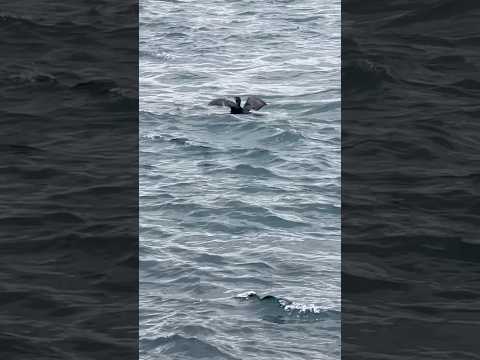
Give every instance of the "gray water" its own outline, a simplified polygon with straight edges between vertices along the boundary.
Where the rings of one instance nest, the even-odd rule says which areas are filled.
[[[293,1],[162,1],[142,0],[140,7],[140,359],[340,359],[340,1],[315,0]],[[231,115],[226,108],[209,107],[207,102],[217,97],[252,94],[262,97],[268,104],[256,114]]]

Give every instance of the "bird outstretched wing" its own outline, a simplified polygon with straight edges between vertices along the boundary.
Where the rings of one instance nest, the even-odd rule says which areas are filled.
[[[233,107],[237,107],[236,103],[227,99],[223,98],[217,98],[219,99],[215,99],[209,102],[208,105],[213,106],[220,106]]]
[[[258,110],[262,108],[263,106],[268,105],[263,100],[255,96],[249,96],[244,106],[244,109],[247,111],[252,110],[250,109],[257,110]]]

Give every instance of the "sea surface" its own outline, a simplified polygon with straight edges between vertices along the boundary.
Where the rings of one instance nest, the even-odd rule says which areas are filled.
[[[51,0],[35,1],[20,0],[10,2],[2,1],[0,9],[0,120],[0,324],[0,359],[36,360],[133,359],[138,355],[138,144],[137,6],[132,0],[85,1],[71,0]]]
[[[480,182],[480,44],[478,20],[480,16],[480,2],[461,0],[375,1],[347,0],[342,3],[342,315],[342,355],[345,360],[396,359],[479,359],[480,347],[478,332],[480,325],[480,204],[479,200]]]
[[[340,359],[340,0],[260,1],[159,1],[145,0],[140,3],[140,359]],[[269,104],[254,115],[230,115],[228,109],[206,106],[214,97],[258,95]]]

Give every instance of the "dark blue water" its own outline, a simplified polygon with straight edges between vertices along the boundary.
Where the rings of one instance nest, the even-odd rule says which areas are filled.
[[[141,1],[140,60],[140,259],[140,343],[142,359],[339,359],[340,352],[340,2],[315,0],[301,1],[148,1]],[[257,114],[229,115],[228,109],[207,107],[207,103],[215,97],[252,94],[260,96],[269,104]]]

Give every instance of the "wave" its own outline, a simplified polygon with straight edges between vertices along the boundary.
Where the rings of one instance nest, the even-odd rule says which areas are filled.
[[[144,338],[140,340],[140,352],[156,350],[152,353],[164,354],[165,355],[174,356],[174,358],[203,359],[220,360],[234,360],[236,358],[221,350],[215,346],[207,342],[196,337],[189,337],[176,334],[170,336],[153,338]]]
[[[258,167],[246,164],[240,164],[230,168],[213,169],[208,172],[211,174],[222,174],[241,175],[262,178],[281,178],[270,170],[264,167]]]
[[[269,145],[281,144],[284,145],[288,144],[297,143],[300,141],[305,139],[305,137],[301,134],[294,130],[282,130],[282,131],[274,135],[262,139],[262,143]]]
[[[287,299],[278,297],[272,295],[260,296],[255,291],[249,291],[235,296],[235,299],[253,306],[254,309],[263,320],[279,323],[291,322],[294,321],[307,322],[325,320],[332,320],[336,321],[340,320],[340,312],[332,309],[325,309],[313,304],[305,304],[293,302]]]
[[[347,91],[378,89],[386,82],[396,82],[389,68],[384,65],[375,63],[375,62],[368,60],[356,60],[354,61],[346,62],[342,69],[342,77],[344,82],[344,86]]]

